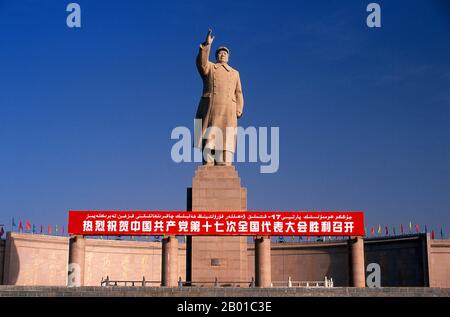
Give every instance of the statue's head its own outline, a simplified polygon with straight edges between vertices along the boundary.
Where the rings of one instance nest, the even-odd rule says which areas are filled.
[[[225,47],[221,46],[216,51],[216,58],[217,62],[222,63],[228,63],[229,59],[229,49]]]

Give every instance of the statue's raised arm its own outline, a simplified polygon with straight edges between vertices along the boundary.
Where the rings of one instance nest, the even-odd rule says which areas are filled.
[[[201,45],[200,43],[200,48],[196,61],[197,68],[201,76],[207,76],[205,75],[209,72],[210,64],[209,59],[209,55],[211,47],[211,45],[214,39],[214,36],[212,36],[212,31],[213,30],[209,29],[205,40]]]

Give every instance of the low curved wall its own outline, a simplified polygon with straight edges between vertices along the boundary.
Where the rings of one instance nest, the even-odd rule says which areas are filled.
[[[430,240],[429,235],[419,235],[370,239],[365,240],[365,266],[369,263],[379,263],[381,268],[381,286],[426,286],[450,288],[450,240]],[[63,286],[67,285],[68,256],[68,238],[64,237],[7,232],[7,240],[0,240],[0,277],[5,285],[36,285]],[[141,280],[144,276],[147,281],[155,281],[157,285],[161,279],[161,244],[157,242],[86,239],[85,286],[99,286],[102,279],[109,275],[110,280]],[[294,281],[322,281],[325,276],[333,278],[334,286],[349,286],[349,267],[347,242],[342,240],[327,242],[279,243],[271,245],[272,282],[287,283],[289,276]],[[186,276],[186,244],[179,243],[179,275],[184,281]],[[254,276],[254,245],[249,243],[248,248],[247,274],[249,282]]]

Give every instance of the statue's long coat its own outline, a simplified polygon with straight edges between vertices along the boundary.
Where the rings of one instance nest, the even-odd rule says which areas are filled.
[[[206,146],[212,149],[219,150],[235,151],[236,140],[237,114],[238,110],[242,115],[243,105],[243,97],[239,73],[227,64],[215,63],[209,62],[209,56],[211,45],[201,44],[196,62],[198,70],[203,80],[203,94],[196,113],[196,119],[202,119],[202,133],[194,140],[196,148],[202,146],[202,138],[205,134],[207,128],[212,127],[219,128],[222,132],[223,138],[223,142],[216,142],[212,132],[206,134]],[[229,130],[227,134],[227,127],[233,128],[232,132]]]

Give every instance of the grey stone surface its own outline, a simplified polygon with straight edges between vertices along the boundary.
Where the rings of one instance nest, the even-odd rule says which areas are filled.
[[[444,288],[406,287],[390,288],[352,288],[348,287],[324,288],[204,288],[186,287],[182,288],[150,287],[86,287],[70,288],[66,287],[22,286],[0,286],[0,297],[13,297],[17,296],[24,297],[133,297],[412,297],[450,297],[450,288]]]

